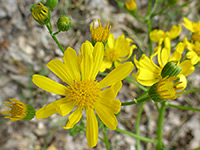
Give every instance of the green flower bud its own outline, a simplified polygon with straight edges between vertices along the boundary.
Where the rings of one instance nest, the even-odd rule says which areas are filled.
[[[36,4],[33,5],[30,10],[31,10],[33,17],[39,24],[44,25],[48,24],[50,20],[50,13],[47,7],[45,7],[40,1],[39,4],[36,5]]]
[[[46,4],[51,10],[57,6],[58,2],[58,0],[47,0],[46,3]]]
[[[166,76],[170,77],[173,76],[177,76],[181,71],[182,70],[180,66],[176,65],[178,64],[173,62],[168,62],[164,67],[162,70],[161,74],[162,78],[165,78]]]
[[[68,31],[70,29],[71,25],[71,20],[69,16],[62,16],[58,19],[57,24],[57,26],[60,31]]]
[[[176,3],[180,0],[168,0],[168,4],[172,6],[175,5],[176,5]]]
[[[32,119],[35,115],[35,109],[30,105],[26,105],[26,110],[27,108],[26,112],[26,116],[22,119],[25,121],[28,121]]]

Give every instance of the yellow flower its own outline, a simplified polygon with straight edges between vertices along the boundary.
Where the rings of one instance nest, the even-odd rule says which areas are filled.
[[[44,6],[40,1],[39,4],[40,5],[35,5],[35,4],[31,7],[31,11],[34,19],[39,23],[42,25],[48,24],[50,20],[50,16],[48,8]]]
[[[131,11],[135,9],[136,8],[136,4],[135,0],[125,0],[125,5],[127,9]]]
[[[176,92],[182,89],[184,88],[182,87],[176,87],[182,83],[180,82],[173,82],[179,78],[177,77],[171,76],[173,77],[166,77],[162,79],[158,82],[156,83],[152,86],[151,87],[148,92],[150,97],[154,100],[157,101],[162,101],[166,99],[170,99],[173,100],[181,96],[179,95],[181,94],[185,91]]]
[[[25,104],[16,99],[13,98],[9,100],[12,102],[6,101],[3,102],[8,104],[4,105],[12,109],[9,111],[4,111],[0,113],[5,114],[10,114],[10,116],[6,116],[3,118],[8,118],[12,121],[22,120],[23,119],[25,121],[31,120],[34,116],[35,115],[35,111],[33,107],[29,105],[25,105]]]
[[[189,60],[190,58],[193,65],[194,65],[198,63],[199,61],[200,63],[200,42],[198,41],[193,42],[195,43],[191,43],[187,40],[187,36],[184,40],[185,45],[186,43],[186,48],[187,48],[189,52],[186,54],[186,56]]]
[[[165,46],[162,50],[160,49],[149,58],[144,54],[142,56],[138,62],[134,56],[134,61],[136,66],[138,70],[136,75],[134,74],[132,74],[135,79],[141,84],[145,86],[151,86],[156,83],[160,81],[162,78],[161,73],[164,66],[169,62],[177,62],[182,69],[178,76],[180,81],[182,82],[182,85],[181,86],[185,88],[187,86],[187,82],[186,77],[188,75],[194,71],[194,67],[189,59],[182,62],[179,64],[179,63],[181,59],[184,48],[184,44],[180,42],[176,47],[176,48],[175,52],[171,55],[171,51],[169,48],[165,48]],[[158,65],[156,65],[153,61],[153,57],[156,56],[157,54]]]
[[[199,41],[200,43],[200,21],[196,22],[198,23],[194,22],[190,21],[190,20],[185,17],[184,17],[183,21],[184,20],[183,26],[184,24],[185,28],[186,28],[192,32],[193,32],[192,39],[195,40]]]
[[[175,26],[176,25],[172,26],[172,27],[168,33],[168,31],[164,32],[163,30],[159,30],[157,29],[153,30],[150,34],[150,39],[154,42],[158,43],[158,45],[161,45],[162,43],[165,39],[167,36],[171,41],[171,39],[175,39],[176,38],[180,35],[181,31],[181,25]]]
[[[95,26],[95,22],[93,19],[93,28],[90,23],[90,30],[92,38],[92,41],[93,45],[97,42],[103,42],[105,44],[107,41],[111,28],[111,26],[109,26],[109,21],[108,21],[106,26],[105,28],[101,26],[101,23],[99,18],[98,21],[99,25],[96,29]]]
[[[58,76],[60,79],[68,85],[63,85],[52,80],[46,77],[39,75],[33,75],[33,81],[36,85],[45,90],[49,92],[66,96],[51,103],[36,111],[36,118],[41,119],[46,118],[56,113],[56,112],[63,116],[65,116],[72,112],[69,116],[69,120],[64,129],[69,129],[73,127],[79,121],[82,116],[82,112],[86,110],[87,123],[86,128],[86,135],[89,147],[93,147],[96,146],[98,138],[98,123],[96,117],[96,113],[104,124],[110,129],[115,130],[117,125],[117,120],[114,114],[117,114],[120,110],[121,105],[120,101],[115,98],[122,85],[121,80],[125,78],[133,69],[133,65],[130,61],[119,66],[112,71],[103,79],[100,82],[95,79],[99,71],[101,65],[103,61],[104,53],[104,46],[101,42],[97,42],[93,48],[92,44],[88,41],[87,41],[81,45],[80,54],[81,59],[79,59],[75,50],[69,47],[65,52],[63,58],[64,63],[57,59],[51,60],[47,65],[48,68]]]
[[[119,66],[121,64],[120,62],[128,60],[131,56],[133,51],[133,49],[137,48],[136,45],[134,45],[130,46],[130,45],[133,41],[131,39],[127,38],[125,38],[124,34],[123,34],[116,39],[116,42],[113,34],[110,34],[108,38],[108,41],[105,48],[105,51],[103,63],[100,69],[101,72],[103,72],[107,69],[111,68],[113,63],[115,67]]]

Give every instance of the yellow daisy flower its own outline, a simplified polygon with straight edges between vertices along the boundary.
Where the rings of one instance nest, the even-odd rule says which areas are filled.
[[[191,31],[192,33],[193,31],[192,39],[195,40],[199,41],[200,43],[200,21],[196,22],[198,23],[194,22],[190,21],[190,20],[185,17],[184,17],[183,21],[184,20],[183,26],[184,24],[184,27]]]
[[[179,63],[181,59],[184,48],[184,44],[180,42],[176,47],[176,48],[175,52],[171,55],[171,51],[169,48],[165,48],[165,46],[162,50],[160,49],[149,58],[144,54],[142,56],[139,61],[137,60],[135,55],[134,60],[136,66],[138,70],[136,75],[134,74],[132,74],[135,79],[141,84],[145,86],[151,86],[156,83],[160,81],[162,78],[161,73],[164,66],[169,62],[174,62],[178,63],[182,70],[181,71],[178,76],[180,81],[182,82],[182,85],[181,86],[185,88],[187,86],[187,82],[186,77],[188,75],[194,71],[194,67],[189,59],[184,61],[179,64]],[[160,65],[156,65],[153,61],[153,57],[156,56],[157,56],[158,64]]]
[[[3,118],[9,118],[11,122],[12,121],[16,121],[24,119],[22,120],[26,121],[30,120],[34,117],[35,113],[35,109],[30,105],[26,105],[20,101],[16,99],[12,98],[12,99],[9,100],[11,101],[5,101],[3,102],[8,104],[4,105],[11,109],[10,111],[4,111],[0,113],[5,114],[10,114],[10,116],[6,116]]]
[[[63,59],[64,63],[57,59],[51,60],[47,65],[48,68],[58,76],[60,79],[68,85],[63,85],[52,80],[46,77],[39,75],[33,75],[33,82],[39,87],[49,92],[66,96],[51,103],[36,111],[36,118],[41,119],[46,118],[56,113],[56,112],[63,116],[65,116],[72,112],[69,116],[69,120],[64,129],[69,129],[73,127],[79,121],[82,116],[82,112],[86,110],[87,123],[86,128],[86,135],[89,147],[93,147],[96,146],[98,138],[98,123],[96,117],[96,113],[104,124],[110,129],[115,130],[117,125],[117,120],[114,114],[117,114],[120,110],[121,105],[120,101],[115,98],[122,85],[120,81],[129,75],[133,68],[133,64],[130,62],[125,63],[119,66],[109,73],[105,78],[100,81],[97,81],[96,78],[103,60],[104,54],[104,46],[101,42],[97,42],[94,47],[89,41],[87,41],[81,45],[80,54],[81,59],[79,59],[75,50],[69,47],[67,49],[64,54]]]
[[[189,52],[186,54],[186,56],[189,60],[190,58],[193,65],[194,65],[198,63],[199,61],[200,63],[200,42],[198,41],[193,42],[195,43],[191,43],[187,40],[187,36],[184,40],[185,45],[186,43],[186,48],[187,48]]]
[[[128,10],[132,11],[136,8],[136,4],[135,0],[125,0],[125,5]]]
[[[38,4],[36,5],[35,3],[31,8],[31,10],[33,17],[36,21],[42,25],[48,24],[50,20],[50,16],[48,8],[44,6],[40,1],[38,6]]]
[[[176,38],[180,35],[181,31],[181,25],[175,26],[175,25],[169,30],[171,31],[168,31],[164,32],[163,30],[159,30],[157,29],[153,30],[150,34],[150,39],[154,42],[158,43],[158,45],[161,45],[162,43],[165,39],[167,36],[171,41],[171,39],[175,39]]]
[[[92,38],[92,41],[93,45],[97,42],[103,42],[105,44],[107,41],[111,28],[111,26],[109,26],[109,20],[107,23],[106,27],[102,27],[101,24],[100,19],[98,19],[98,22],[99,26],[95,28],[95,22],[93,19],[93,28],[91,24],[90,25],[90,30]]]
[[[181,94],[185,91],[181,91],[179,90],[185,88],[180,86],[181,82],[176,82],[174,81],[178,79],[178,77],[177,77],[171,76],[173,77],[166,77],[162,79],[158,82],[156,83],[152,86],[151,87],[148,92],[150,97],[155,101],[162,101],[166,99],[170,99],[173,100],[181,96],[179,95]],[[179,86],[179,87],[176,86],[180,85]],[[176,91],[179,91],[179,92]]]
[[[105,51],[103,63],[100,69],[101,72],[103,72],[107,69],[111,68],[113,63],[115,67],[119,66],[121,64],[120,62],[128,60],[132,55],[133,49],[137,48],[137,46],[135,45],[130,46],[130,45],[133,41],[129,38],[125,38],[124,34],[123,34],[116,39],[116,42],[114,36],[114,35],[110,33],[109,38],[108,36],[108,41],[105,48]]]

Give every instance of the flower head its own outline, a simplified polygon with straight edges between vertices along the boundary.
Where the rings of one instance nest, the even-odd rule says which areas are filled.
[[[38,6],[38,4],[36,5],[35,3],[31,8],[31,10],[33,17],[39,24],[44,25],[49,23],[50,19],[50,14],[48,8],[44,6],[40,1]]]
[[[182,89],[184,87],[177,87],[177,86],[182,83],[180,82],[176,82],[174,81],[178,79],[178,77],[166,77],[162,79],[158,82],[156,83],[152,86],[151,87],[148,92],[150,97],[154,100],[157,101],[163,101],[165,99],[170,99],[172,100],[177,98],[180,97],[180,93],[181,94],[185,91],[176,92]]]
[[[136,8],[136,4],[135,0],[125,0],[125,5],[128,10],[132,11]]]
[[[5,101],[3,102],[8,104],[4,105],[12,109],[9,111],[4,111],[0,113],[5,114],[10,114],[10,116],[6,116],[3,118],[8,118],[12,121],[22,120],[23,119],[25,121],[31,120],[34,116],[35,115],[35,111],[33,107],[29,105],[25,105],[25,104],[16,99],[12,99],[14,98],[10,99],[10,103],[9,101]]]
[[[103,72],[107,69],[111,68],[113,63],[115,67],[119,66],[121,64],[120,62],[128,60],[132,55],[133,49],[137,48],[136,45],[130,45],[133,41],[131,39],[127,38],[125,38],[124,33],[115,40],[114,35],[110,33],[109,38],[108,36],[108,41],[105,48],[105,51],[103,63],[101,67],[100,71]]]
[[[168,31],[164,32],[163,30],[159,30],[157,29],[153,30],[150,34],[150,39],[154,42],[159,43],[157,44],[161,45],[163,41],[167,38],[171,39],[169,40],[177,38],[180,34],[181,32],[181,25],[175,26],[175,25],[169,30],[171,31]]]
[[[187,86],[187,82],[186,77],[187,76],[195,70],[195,69],[190,60],[184,60],[184,61],[180,63],[180,62],[185,45],[181,42],[176,46],[176,49],[174,53],[172,55],[171,53],[171,49],[167,48],[160,49],[149,58],[144,54],[142,56],[138,62],[134,56],[134,61],[138,70],[136,75],[134,74],[132,74],[135,79],[141,84],[145,86],[151,86],[161,80],[164,76],[162,78],[162,71],[165,65],[169,62],[176,62],[177,65],[181,67],[181,70],[178,76],[182,82],[182,87],[186,88],[185,87]],[[159,66],[154,63],[153,59],[156,55],[157,57]],[[168,72],[166,71],[165,71],[163,72]],[[168,76],[170,75],[168,74],[167,74]]]
[[[93,19],[93,28],[91,24],[90,25],[90,30],[92,38],[92,41],[93,45],[97,42],[103,42],[105,44],[107,41],[111,28],[111,26],[109,26],[109,22],[108,21],[106,27],[102,27],[101,24],[100,19],[98,19],[99,26],[95,28],[95,22]]]
[[[98,124],[97,120],[96,115],[97,114],[104,124],[109,128],[115,130],[117,125],[117,120],[114,114],[117,114],[120,110],[121,105],[120,101],[115,98],[122,85],[121,80],[127,76],[133,69],[133,65],[130,61],[119,66],[109,73],[105,78],[100,81],[97,81],[96,78],[102,64],[104,55],[104,46],[101,42],[97,42],[94,47],[90,42],[87,41],[81,45],[79,60],[75,50],[69,47],[65,52],[63,59],[64,63],[57,59],[51,60],[46,66],[52,71],[68,85],[65,86],[50,79],[46,77],[39,75],[33,75],[33,82],[38,86],[46,91],[66,96],[47,105],[40,109],[36,113],[36,118],[41,119],[46,118],[57,112],[58,113],[63,116],[65,116],[72,112],[69,116],[69,120],[64,129],[69,129],[73,127],[79,121],[82,116],[82,112],[86,110],[87,123],[86,130],[86,135],[89,147],[93,147],[96,146],[98,137]]]
[[[63,16],[59,17],[59,18],[57,22],[57,26],[60,31],[68,31],[70,29],[71,25],[71,20],[69,16]]]
[[[195,40],[199,41],[200,43],[200,21],[196,22],[198,23],[194,22],[190,21],[190,20],[185,17],[184,17],[183,21],[184,20],[183,26],[184,24],[184,27],[191,31],[192,33],[193,31],[192,39]]]

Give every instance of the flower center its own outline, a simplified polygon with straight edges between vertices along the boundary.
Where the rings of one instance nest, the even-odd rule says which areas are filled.
[[[74,101],[74,104],[80,107],[84,108],[91,107],[89,108],[94,108],[94,103],[98,100],[99,96],[100,89],[99,88],[97,85],[97,81],[90,80],[87,80],[83,81],[79,81],[74,84],[75,85],[69,86],[68,87],[68,91],[67,96],[70,100]]]
[[[174,77],[170,77],[168,78],[166,77],[161,80],[158,84],[157,87],[157,91],[159,94],[161,98],[166,99],[175,99],[180,96],[177,96],[177,95],[182,93],[185,91],[178,92],[176,91],[182,89],[182,86],[181,88],[177,88],[175,87],[183,82],[179,82],[173,83],[173,81],[178,79],[178,77],[176,77],[172,76]]]
[[[26,107],[23,105],[19,103],[15,103],[15,105],[14,103],[10,112],[11,116],[11,118],[20,118],[18,117],[23,118],[25,116],[26,112]]]
[[[115,50],[115,49],[111,49],[106,52],[105,53],[106,58],[111,61],[116,61],[118,59],[118,55],[119,55],[118,51]]]

